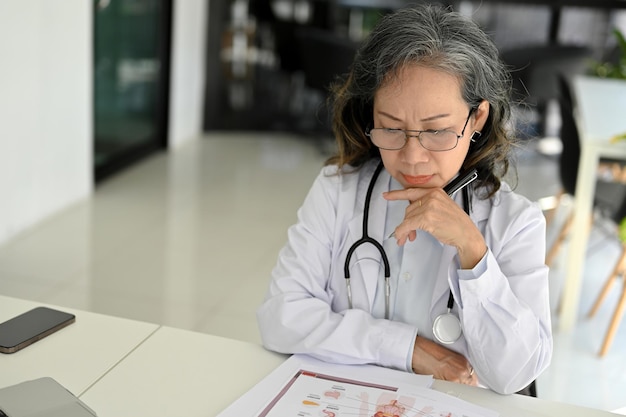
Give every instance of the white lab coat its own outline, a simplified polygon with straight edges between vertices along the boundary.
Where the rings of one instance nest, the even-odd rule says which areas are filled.
[[[284,353],[305,353],[326,361],[347,364],[375,364],[411,372],[411,356],[417,331],[414,325],[373,317],[372,312],[381,263],[378,251],[371,245],[362,245],[353,254],[350,271],[354,306],[349,310],[344,272],[346,253],[352,244],[362,236],[363,207],[367,188],[378,161],[371,161],[358,171],[339,175],[335,166],[326,166],[315,181],[298,213],[298,222],[288,230],[288,242],[280,252],[267,295],[256,315],[265,348]],[[476,194],[473,199],[471,217],[485,238],[489,250],[475,270],[459,270],[455,247],[444,246],[430,311],[432,321],[445,310],[451,288],[456,305],[454,310],[461,320],[463,333],[460,339],[447,347],[464,355],[474,367],[481,384],[501,393],[513,393],[525,387],[549,365],[552,353],[552,342],[548,287],[548,269],[545,263],[545,218],[538,207],[503,184],[501,190],[491,200],[482,200]],[[369,235],[380,243],[383,239],[387,202],[381,194],[389,188],[389,174],[383,169],[375,185],[370,205]]]

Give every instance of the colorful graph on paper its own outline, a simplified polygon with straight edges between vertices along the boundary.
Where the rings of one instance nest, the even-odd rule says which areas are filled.
[[[450,403],[442,400],[440,396],[427,389],[412,389],[405,387],[401,388],[368,383],[300,369],[278,394],[265,408],[258,417],[412,417],[491,417],[491,413],[484,414],[474,409],[463,409],[458,402]]]

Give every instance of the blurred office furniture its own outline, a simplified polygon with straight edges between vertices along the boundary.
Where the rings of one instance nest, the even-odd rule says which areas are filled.
[[[381,16],[398,8],[411,5],[409,0],[216,0],[210,2],[209,7],[206,63],[205,108],[204,130],[228,129],[281,130],[299,131],[312,123],[309,104],[317,98],[315,92],[302,100],[303,70],[294,32],[299,28],[323,29],[356,42],[360,42]],[[611,13],[609,6],[617,2],[610,0],[584,3],[577,0],[535,0],[528,2],[521,0],[453,1],[433,0],[428,3],[438,3],[466,13],[470,7],[472,17],[483,16],[488,26],[492,26],[494,39],[513,39],[514,43],[506,43],[515,49],[536,48],[528,45],[559,44],[571,41],[562,35],[576,26],[570,17],[572,9],[587,14],[604,16]],[[223,45],[218,41],[232,22],[231,7],[232,3],[249,3],[249,20],[256,22],[254,39],[258,39],[261,33],[272,33],[276,65],[271,68],[258,63],[254,65],[255,79],[248,82],[248,95],[235,86],[236,96],[227,90],[230,83],[220,61]],[[583,43],[596,53],[604,47],[606,39],[597,28],[605,21],[599,16],[587,29],[573,41],[579,41],[587,32],[598,33],[596,37],[585,37]],[[517,16],[519,8],[538,9],[545,11],[541,20],[529,19],[522,24]],[[498,8],[511,13],[512,24],[500,23],[499,15],[484,10]],[[545,112],[543,103],[532,104],[532,108],[543,116]],[[268,51],[267,47],[257,45],[257,51]],[[526,69],[529,60],[519,65]],[[246,104],[233,109],[232,105]],[[553,9],[555,19],[549,17]],[[562,18],[560,9],[565,9]]]
[[[559,161],[559,174],[562,190],[558,197],[558,203],[567,194],[576,198],[575,194],[581,151],[580,138],[574,114],[574,103],[568,78],[562,74],[557,74],[557,82],[559,90],[558,95],[561,123],[560,137],[562,144],[562,150]],[[601,168],[596,175],[596,189],[593,198],[593,208],[595,213],[614,222],[619,222],[626,214],[626,208],[624,204],[626,200],[626,185],[612,173],[611,168],[616,165],[618,169],[623,169],[623,161],[616,159],[602,158],[599,163]],[[566,219],[546,257],[546,263],[549,267],[560,250],[569,233],[575,213],[571,212]],[[588,221],[593,222],[593,215]],[[559,209],[559,203],[554,210]],[[598,177],[601,172],[605,175]]]
[[[537,114],[538,122],[536,126],[532,127],[529,136],[542,136],[544,132],[548,102],[559,98],[559,90],[558,75],[563,74],[568,77],[585,72],[588,58],[590,59],[592,52],[589,48],[581,46],[554,44],[546,45],[531,45],[509,49],[501,52],[501,58],[511,71],[513,84],[514,102],[525,108],[529,108]]]
[[[599,354],[602,358],[608,352],[620,323],[626,306],[626,237],[626,218],[622,217],[617,219],[619,222],[619,235],[622,247],[621,253],[617,260],[611,273],[605,282],[588,315],[590,318],[594,316],[602,303],[605,299],[616,280],[622,278],[622,291],[614,311],[610,322],[602,345]],[[617,46],[608,54],[606,62],[617,66],[623,64],[626,59],[626,47],[622,43],[621,47]],[[622,180],[626,175],[621,175]],[[620,214],[623,216],[623,209]],[[615,75],[621,76],[619,73]]]
[[[626,1],[622,0],[463,0],[461,1],[457,0],[449,3],[477,9],[485,7],[487,8],[495,6],[504,7],[510,7],[523,6],[546,9],[549,13],[548,25],[546,29],[547,42],[555,43],[559,41],[562,29],[567,19],[567,13],[573,9],[585,13],[589,12],[594,13],[610,14],[621,10],[626,9]],[[532,22],[524,20],[523,26],[533,26]]]
[[[335,2],[313,0],[309,1],[299,0],[274,1],[268,0],[225,0],[212,2],[209,12],[209,27],[211,31],[208,40],[207,70],[212,75],[207,78],[204,129],[208,130],[217,129],[288,131],[300,132],[306,125],[315,125],[310,121],[314,116],[306,106],[312,99],[306,95],[311,91],[303,91],[303,70],[295,31],[301,28],[332,31],[331,5]],[[326,65],[326,61],[318,63],[319,67]],[[215,42],[216,36],[221,41]]]
[[[626,161],[626,141],[612,141],[613,136],[626,132],[626,118],[623,117],[626,106],[626,81],[578,75],[572,79],[573,93],[576,112],[576,124],[579,129],[581,153],[577,178],[574,203],[574,218],[571,229],[566,261],[566,273],[561,300],[559,327],[564,331],[570,330],[575,323],[580,295],[582,274],[584,266],[587,237],[589,233],[589,218],[592,212],[598,162],[602,157]]]
[[[588,314],[589,318],[593,317],[608,294],[616,280],[622,278],[622,291],[616,306],[609,325],[602,345],[599,354],[602,357],[606,355],[611,345],[622,318],[626,304],[626,284],[625,280],[626,268],[626,237],[623,231],[620,235],[622,246],[622,251],[611,273],[605,282],[592,307]]]
[[[411,4],[410,0],[336,0],[336,20],[340,22],[346,29],[348,37],[356,41],[360,41],[364,38],[383,15],[387,14]],[[429,3],[439,3],[434,0]]]
[[[274,36],[271,30],[271,10],[266,10],[269,5],[264,2],[254,2],[259,19],[250,13],[248,0],[234,0],[231,5],[229,23],[222,33],[222,43],[220,53],[220,59],[226,82],[228,105],[235,110],[248,109],[253,106],[262,80],[258,80],[261,70],[266,69],[274,69],[277,65]],[[260,4],[266,4],[266,8],[262,8]]]
[[[331,133],[331,111],[327,102],[331,85],[341,77],[349,72],[351,64],[359,44],[346,37],[329,30],[305,27],[296,29],[295,36],[298,56],[304,76],[305,85],[318,93],[320,99],[317,111],[317,123],[312,130]]]

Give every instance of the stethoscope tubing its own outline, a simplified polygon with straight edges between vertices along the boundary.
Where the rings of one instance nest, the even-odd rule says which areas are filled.
[[[384,265],[385,295],[385,319],[389,319],[390,315],[390,266],[388,258],[382,245],[377,241],[368,235],[369,211],[371,198],[375,184],[384,166],[381,160],[380,161],[371,179],[367,189],[364,207],[362,231],[363,231],[362,237],[355,242],[349,249],[346,258],[344,266],[344,275],[346,284],[348,303],[349,308],[353,309],[353,300],[351,288],[349,267],[351,258],[356,249],[363,244],[372,244],[379,252]],[[460,189],[463,191],[463,196],[464,210],[469,216],[470,196],[467,186],[478,177],[475,169],[461,175],[448,185],[444,189],[450,196]],[[454,297],[450,289],[447,305],[449,315],[454,305]]]
[[[384,266],[385,288],[385,318],[388,319],[390,307],[389,305],[390,293],[390,266],[388,258],[382,245],[377,241],[369,236],[368,233],[369,209],[374,186],[383,166],[382,160],[377,167],[373,175],[367,190],[364,208],[362,232],[362,237],[358,240],[349,248],[344,266],[344,275],[346,283],[349,309],[353,309],[353,304],[350,280],[349,262],[354,252],[360,245],[368,243],[372,244],[379,252],[383,261]]]

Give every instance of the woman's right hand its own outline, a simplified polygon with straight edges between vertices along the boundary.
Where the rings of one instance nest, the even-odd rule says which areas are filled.
[[[469,361],[463,356],[440,345],[430,340],[417,336],[415,341],[412,359],[412,367],[414,372],[418,374],[431,375],[437,379],[449,381],[475,386],[479,383],[477,377]]]

